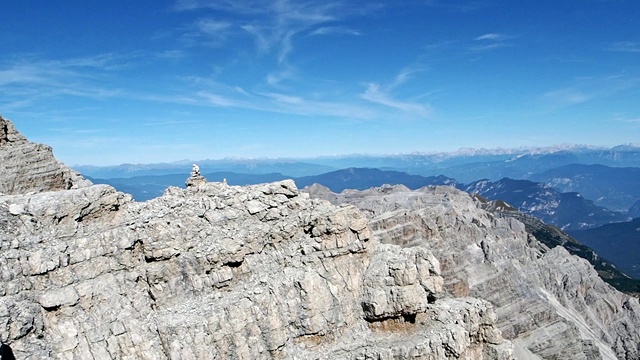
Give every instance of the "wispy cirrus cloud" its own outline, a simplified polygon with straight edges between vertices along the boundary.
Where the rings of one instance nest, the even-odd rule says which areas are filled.
[[[507,39],[510,38],[506,35],[498,33],[486,33],[475,38],[474,40],[479,41],[487,40],[492,41],[502,41]]]
[[[192,26],[192,32],[186,33],[184,37],[192,41],[202,41],[208,45],[213,46],[219,46],[225,43],[225,42],[231,34],[233,24],[227,21],[220,21],[213,19],[204,18],[196,21]]]
[[[543,94],[543,98],[550,102],[555,106],[561,107],[574,105],[586,102],[593,98],[592,94],[585,93],[583,90],[576,88],[564,88],[550,91]]]
[[[507,41],[514,37],[505,34],[499,33],[485,33],[473,39],[475,43],[468,47],[469,51],[477,53],[478,52],[484,52],[506,47],[512,46],[512,44]]]
[[[226,96],[214,93],[207,91],[199,91],[196,95],[202,98],[208,103],[215,106],[220,107],[244,107],[244,104],[236,100]]]
[[[611,51],[622,52],[636,53],[640,53],[640,42],[628,41],[619,41],[621,42],[616,42],[607,47],[607,50]]]
[[[310,32],[310,35],[353,35],[358,36],[362,35],[360,31],[351,28],[340,26],[324,26],[316,29]]]
[[[364,92],[360,94],[360,97],[365,100],[397,110],[399,110],[404,113],[419,117],[428,117],[432,112],[430,108],[422,103],[412,102],[395,99],[387,90],[382,88],[378,83],[369,83]]]
[[[98,72],[103,72],[121,68],[123,64],[119,64],[114,55],[108,54],[104,54],[91,57],[72,58],[63,60],[41,60],[28,57],[18,59],[14,58],[0,60],[0,86],[12,84],[17,85],[39,84],[42,85],[63,86],[71,81],[94,76]]]
[[[640,117],[629,117],[618,113],[619,114],[614,114],[612,120],[618,122],[619,122],[636,125],[640,125]]]
[[[562,88],[550,90],[542,95],[543,99],[554,107],[562,107],[575,105],[616,95],[627,93],[640,88],[640,77],[627,74],[612,74],[614,75],[602,76],[585,77],[574,80],[571,85]]]
[[[292,115],[324,117],[337,117],[351,119],[358,119],[362,120],[375,118],[377,112],[366,106],[356,104],[348,101],[314,100],[306,98],[302,96],[275,92],[265,92],[235,96],[228,93],[223,94],[206,91],[197,92],[197,97],[189,99],[181,98],[176,100],[181,102],[227,108],[232,108],[277,113]]]
[[[189,77],[184,79],[185,86],[195,86],[201,90],[192,91],[189,96],[187,88],[180,87],[180,94],[173,96],[169,95],[153,96],[145,100],[167,103],[172,103],[214,107],[286,114],[291,115],[327,117],[335,117],[364,120],[375,118],[380,112],[370,106],[362,103],[356,99],[343,98],[337,99],[326,94],[320,94],[306,95],[298,91],[294,93],[284,91],[251,90],[236,86],[230,86],[210,78]]]
[[[104,85],[103,81],[105,74],[121,69],[126,66],[121,58],[112,54],[102,54],[100,55],[59,60],[44,60],[29,56],[19,58],[8,58],[0,59],[0,91],[4,96],[3,106],[15,109],[26,109],[38,100],[59,96],[71,96],[85,98],[102,99],[120,95],[122,90]]]
[[[182,50],[166,50],[164,51],[159,51],[154,54],[158,59],[176,60],[181,59],[182,59],[188,56],[187,52],[186,52]]]
[[[199,19],[194,28],[199,28],[201,34],[215,36],[233,29],[240,29],[251,36],[258,51],[264,54],[274,54],[280,63],[284,63],[294,48],[295,38],[304,34],[317,35],[326,35],[339,33],[357,35],[358,31],[335,24],[353,16],[360,15],[370,7],[338,2],[328,2],[311,0],[299,1],[278,0],[274,1],[239,0],[235,1],[217,0],[178,0],[174,8],[179,11],[185,11],[201,9],[208,9],[227,13],[235,17],[236,21],[232,23],[219,24],[212,18]]]
[[[413,66],[408,66],[402,69],[395,77],[393,82],[390,87],[393,88],[397,87],[407,82],[417,74],[426,71],[425,67],[421,65],[411,65]]]

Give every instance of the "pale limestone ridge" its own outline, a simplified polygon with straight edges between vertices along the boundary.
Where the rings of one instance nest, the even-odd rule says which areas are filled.
[[[524,225],[513,219],[499,219],[480,209],[468,194],[450,187],[428,187],[414,191],[402,186],[387,186],[361,191],[348,190],[336,195],[317,185],[310,189],[312,195],[326,198],[337,204],[352,204],[358,206],[370,219],[369,225],[375,236],[385,243],[397,244],[407,248],[423,247],[431,251],[439,261],[446,291],[453,296],[472,296],[488,300],[494,305],[502,335],[513,342],[515,355],[519,358],[590,359],[636,359],[640,357],[640,306],[637,299],[621,293],[602,281],[587,261],[571,255],[562,246],[550,250],[526,233]]]
[[[0,196],[0,271],[2,275],[0,309],[0,337],[12,346],[16,355],[26,359],[69,358],[121,359],[306,358],[423,358],[510,359],[510,343],[504,341],[495,326],[492,307],[483,300],[468,298],[453,299],[444,297],[438,263],[426,248],[406,249],[390,245],[376,245],[363,215],[354,207],[337,207],[299,193],[292,181],[282,182],[241,188],[212,182],[190,189],[169,188],[163,197],[143,203],[133,203],[129,197],[103,185],[66,191]],[[51,209],[53,199],[59,205]]]
[[[203,181],[184,189],[168,188],[163,196],[140,204],[107,185],[49,187],[20,194],[0,194],[0,340],[10,346],[18,359],[267,359],[271,358],[316,359],[512,359],[512,343],[503,339],[495,324],[496,316],[488,301],[467,297],[452,298],[445,293],[440,263],[429,249],[420,247],[404,249],[397,245],[381,244],[372,234],[366,217],[355,206],[336,206],[300,192],[291,180],[245,187]],[[1,163],[0,181],[8,174],[16,187],[32,188],[50,178],[29,170],[18,177],[5,170],[6,163]],[[0,147],[0,155],[29,162],[29,156],[18,157],[14,149],[29,142]],[[11,130],[11,143],[21,142],[19,135]]]
[[[2,164],[2,174],[0,178],[0,193],[9,194],[21,194],[29,192],[36,192],[71,189],[91,185],[89,181],[83,178],[77,173],[55,159],[51,147],[45,145],[31,143],[21,134],[17,131],[12,123],[0,115],[0,164]]]

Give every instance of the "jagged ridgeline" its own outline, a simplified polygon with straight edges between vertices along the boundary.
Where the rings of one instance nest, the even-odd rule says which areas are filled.
[[[638,359],[640,338],[640,306],[637,299],[619,292],[601,280],[591,265],[560,247],[549,249],[526,233],[524,224],[512,218],[499,218],[480,208],[468,194],[450,187],[430,187],[414,191],[398,186],[334,194],[316,187],[302,193],[291,180],[244,187],[206,181],[194,167],[186,189],[171,187],[161,197],[141,203],[107,185],[93,185],[54,159],[50,148],[28,142],[7,119],[0,119],[0,340],[20,359],[285,359],[510,359],[514,358],[599,359]]]

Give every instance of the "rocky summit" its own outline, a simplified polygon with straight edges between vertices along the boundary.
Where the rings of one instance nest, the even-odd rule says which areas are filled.
[[[244,187],[206,181],[195,164],[185,189],[169,187],[161,197],[141,203],[107,185],[93,185],[55,159],[49,147],[28,142],[6,118],[0,121],[0,340],[19,359],[499,359],[636,359],[639,353],[640,307],[636,299],[618,292],[600,280],[589,264],[559,248],[547,249],[524,231],[524,225],[513,219],[500,219],[481,209],[467,194],[449,187],[429,187],[414,191],[398,186],[335,194],[316,186],[301,192],[291,180]]]

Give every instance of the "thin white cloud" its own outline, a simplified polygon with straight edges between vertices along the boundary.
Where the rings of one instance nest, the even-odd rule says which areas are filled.
[[[184,88],[178,87],[180,94],[173,96],[169,95],[148,97],[144,100],[166,103],[173,103],[203,106],[211,106],[221,108],[231,108],[255,111],[279,113],[291,115],[326,117],[338,117],[350,119],[372,119],[376,117],[378,112],[370,106],[366,106],[347,99],[340,99],[336,100],[316,93],[311,100],[298,93],[294,94],[286,91],[253,91],[244,89],[238,86],[229,86],[211,79],[202,79],[195,77],[184,78],[185,86],[198,86],[200,90],[192,91],[190,96]]]
[[[301,97],[297,96],[293,96],[284,94],[274,93],[265,93],[265,95],[273,99],[277,102],[287,104],[294,104],[298,105],[303,103],[304,101]]]
[[[116,70],[126,67],[121,58],[110,54],[104,54],[91,57],[84,57],[59,60],[40,60],[27,57],[19,59],[8,59],[0,60],[0,91],[4,96],[2,106],[9,106],[14,109],[21,108],[28,108],[34,101],[59,96],[71,96],[87,98],[102,99],[119,95],[123,92],[117,89],[104,85],[104,79],[106,75]]]
[[[557,107],[569,106],[583,103],[594,100],[601,99],[619,94],[632,90],[636,91],[640,86],[640,77],[634,76],[627,74],[613,74],[613,75],[594,77],[586,77],[575,79],[571,85],[566,87],[549,91],[543,94],[542,98],[554,106]]]
[[[160,59],[165,59],[174,60],[181,59],[187,57],[187,53],[185,51],[179,50],[165,50],[167,51],[162,51],[155,53],[155,56]]]
[[[640,42],[626,41],[620,41],[622,42],[617,42],[610,45],[607,49],[611,51],[623,52],[636,53],[640,53]]]
[[[592,99],[592,96],[581,91],[577,89],[569,88],[565,88],[567,89],[562,89],[550,91],[544,94],[543,97],[552,103],[557,106],[568,106],[583,103]]]
[[[196,94],[204,100],[209,104],[219,107],[242,107],[241,103],[238,102],[228,97],[206,91],[201,91]]]
[[[353,119],[366,120],[376,118],[377,112],[369,107],[352,103],[348,101],[316,100],[311,100],[298,96],[274,93],[265,93],[263,95],[272,100],[266,104],[264,110],[275,112],[305,116],[310,117],[335,117],[347,119]]]
[[[339,117],[353,119],[370,119],[376,117],[376,112],[367,107],[340,101],[332,101],[328,100],[324,101],[310,100],[300,96],[283,93],[269,92],[250,94],[246,93],[230,92],[223,95],[206,91],[202,91],[197,93],[196,103],[200,101],[204,101],[206,105],[211,105],[217,107],[229,107],[250,110],[287,114],[292,115],[328,117]],[[185,99],[177,99],[182,101]]]
[[[631,124],[640,124],[640,117],[627,117],[620,114],[614,114],[613,119],[613,121]]]
[[[500,41],[508,39],[507,35],[496,33],[488,33],[477,37],[473,40],[481,41],[485,40],[496,41]]]
[[[405,113],[420,117],[426,117],[431,114],[431,110],[425,105],[420,103],[408,102],[395,99],[381,88],[379,84],[375,83],[369,83],[365,91],[360,96],[362,99],[391,108],[399,110]]]
[[[289,55],[294,49],[295,38],[305,33],[316,35],[335,33],[346,33],[356,35],[357,31],[348,28],[333,24],[329,26],[324,24],[342,21],[352,16],[362,15],[363,9],[369,9],[369,6],[361,6],[339,2],[329,2],[309,0],[297,1],[280,0],[272,1],[242,0],[231,1],[225,0],[178,0],[175,5],[175,10],[184,11],[200,9],[209,9],[232,14],[237,18],[235,26],[253,37],[256,47],[261,53],[274,54],[280,63],[285,63]],[[228,30],[230,27],[220,28],[213,27],[213,29],[202,28],[201,34],[206,34],[210,32],[217,36],[219,30]],[[215,23],[214,19],[207,20]]]
[[[269,85],[274,86],[278,86],[282,81],[294,79],[296,76],[296,70],[292,66],[288,65],[284,65],[279,69],[268,73],[266,77],[266,81]]]
[[[204,34],[213,37],[221,37],[224,32],[232,26],[232,24],[228,22],[224,21],[219,21],[211,19],[199,19],[195,24],[198,30]]]
[[[310,35],[353,35],[357,36],[361,35],[361,32],[347,27],[337,26],[325,26],[318,28],[311,32]]]
[[[44,75],[41,70],[32,66],[28,64],[16,64],[18,65],[13,65],[0,71],[0,86],[12,84],[43,83],[47,77],[45,73]]]
[[[405,83],[415,76],[414,75],[425,71],[425,68],[422,66],[413,65],[415,66],[409,66],[402,69],[396,76],[393,83],[392,82],[391,88],[397,87]]]
[[[218,47],[222,46],[234,33],[234,24],[227,21],[221,21],[210,18],[200,18],[180,31],[184,31],[180,39],[189,45],[201,45],[203,44],[207,46]]]
[[[477,53],[486,52],[501,48],[513,46],[506,41],[514,37],[505,34],[492,32],[483,34],[473,39],[475,43],[469,46],[468,50],[473,53]]]

